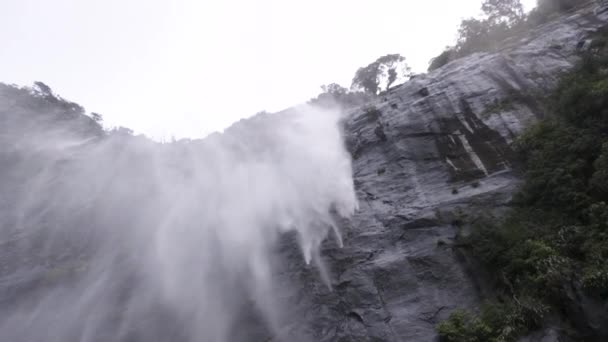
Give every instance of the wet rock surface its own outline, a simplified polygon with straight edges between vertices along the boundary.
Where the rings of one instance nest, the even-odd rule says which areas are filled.
[[[538,28],[526,35],[510,39],[500,51],[476,54],[453,62],[429,74],[420,76],[380,96],[376,102],[351,112],[344,122],[347,145],[354,159],[354,173],[361,209],[345,228],[345,248],[327,246],[323,254],[333,276],[333,291],[311,285],[302,287],[299,296],[306,298],[314,309],[307,314],[314,328],[311,333],[316,341],[432,341],[436,339],[435,325],[456,308],[474,308],[479,304],[481,288],[452,245],[457,229],[455,220],[463,213],[495,210],[506,204],[519,183],[514,171],[514,159],[510,143],[526,127],[544,115],[541,98],[555,86],[560,74],[572,66],[591,33],[608,23],[608,8],[591,5]],[[557,341],[557,331],[551,329],[527,337],[525,341]]]

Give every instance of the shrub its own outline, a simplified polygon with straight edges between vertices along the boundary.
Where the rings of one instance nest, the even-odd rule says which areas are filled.
[[[488,326],[480,319],[463,310],[458,310],[453,312],[447,320],[440,323],[437,328],[442,341],[449,342],[478,342],[489,341],[489,337],[493,334],[491,328]]]
[[[429,64],[428,70],[429,72],[437,69],[447,64],[456,57],[456,51],[451,47],[447,47],[441,54],[431,60]]]
[[[458,309],[451,313],[448,319],[438,324],[437,330],[442,341],[447,342],[503,342],[516,341],[519,336],[538,326],[538,323],[546,311],[544,307],[536,303],[509,300],[502,303],[498,302],[484,303],[481,308],[479,313],[475,315],[467,311]]]
[[[608,84],[606,77],[608,66],[608,54],[604,48],[597,48],[588,53],[572,72],[564,76],[548,104],[551,114],[529,129],[516,140],[515,147],[525,167],[524,183],[514,197],[512,209],[501,219],[482,217],[473,225],[469,235],[460,239],[459,246],[464,246],[490,274],[502,303],[475,316],[457,311],[438,327],[439,334],[447,341],[511,341],[532,328],[540,326],[547,312],[563,313],[564,303],[574,300],[564,288],[580,280],[587,295],[600,300],[608,299],[608,178]],[[490,312],[501,311],[500,319]]]
[[[455,46],[446,48],[441,54],[431,60],[428,71],[434,70],[456,59],[464,57],[476,52],[485,51],[499,46],[502,41],[523,31],[542,24],[559,14],[570,10],[590,0],[538,0],[536,7],[525,16],[520,0],[485,0],[482,5],[483,18],[469,18],[462,21],[458,30],[458,38]]]

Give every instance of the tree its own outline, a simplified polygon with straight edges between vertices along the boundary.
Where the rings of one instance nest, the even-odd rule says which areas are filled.
[[[429,64],[428,70],[429,72],[439,68],[447,64],[453,59],[455,58],[456,54],[455,48],[447,46],[445,49],[441,54],[431,60]]]
[[[366,103],[371,99],[369,94],[358,91],[352,91],[336,83],[331,83],[330,85],[321,85],[322,92],[316,98],[312,98],[308,103],[325,108],[334,108],[338,107],[344,109],[355,107]]]
[[[370,94],[378,94],[378,92],[388,90],[397,80],[404,79],[411,77],[411,68],[407,65],[405,57],[398,54],[390,54],[381,57],[367,66],[358,69],[353,79],[351,89],[359,89]]]
[[[486,18],[482,19],[471,18],[463,20],[460,25],[458,33],[458,39],[456,47],[459,57],[480,51],[487,50],[513,33],[513,29],[524,21],[525,15],[520,0],[485,0],[482,6],[482,10]]]
[[[396,81],[397,77],[398,76],[396,71],[393,69],[388,69],[388,78],[387,89],[389,89],[392,84]]]
[[[336,83],[332,83],[328,85],[322,85],[321,88],[324,94],[325,93],[330,94],[336,96],[344,95],[344,94],[348,93],[348,89]]]
[[[457,42],[454,47],[448,47],[439,55],[431,60],[428,70],[432,71],[456,59],[481,51],[486,51],[497,46],[502,41],[523,29],[537,26],[545,22],[557,13],[564,12],[586,3],[591,0],[537,0],[537,6],[529,14],[525,14],[520,0],[484,0],[481,7],[483,14],[483,18],[469,18],[462,21],[458,30]]]
[[[487,17],[488,23],[491,25],[499,25],[502,23],[506,23],[510,28],[520,23],[525,17],[522,4],[521,4],[520,0],[485,0],[482,6],[482,10]]]
[[[378,77],[379,70],[379,66],[377,62],[375,62],[365,67],[358,69],[352,82],[351,89],[361,89],[367,93],[374,94],[378,93],[379,82]]]
[[[50,87],[44,83],[40,81],[35,81],[37,82],[34,82],[34,90],[45,96],[54,96],[52,91]]]
[[[482,50],[490,43],[488,38],[490,29],[487,21],[473,18],[462,20],[458,32],[457,48],[461,54],[464,53],[470,53]]]
[[[589,2],[589,0],[537,0],[537,6],[530,13],[528,17],[528,21],[533,25],[538,25],[543,23],[547,21],[553,14],[567,11],[575,7],[585,3]]]
[[[99,123],[103,121],[103,119],[102,115],[98,113],[92,112],[91,114],[91,118],[95,121]]]

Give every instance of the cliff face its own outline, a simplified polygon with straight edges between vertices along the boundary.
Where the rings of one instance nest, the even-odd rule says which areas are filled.
[[[309,300],[314,310],[306,314],[313,323],[314,337],[320,341],[430,341],[436,338],[434,325],[457,307],[476,307],[483,289],[470,275],[456,250],[451,247],[456,231],[455,224],[464,213],[498,209],[507,202],[518,182],[513,170],[511,142],[527,126],[543,115],[542,105],[537,99],[555,87],[559,76],[576,62],[578,53],[589,45],[589,34],[608,23],[608,7],[598,8],[590,5],[538,28],[526,35],[509,40],[500,51],[476,54],[453,62],[434,72],[419,77],[383,95],[374,103],[351,112],[345,121],[347,144],[354,158],[354,176],[361,208],[346,229],[345,248],[326,247],[324,254],[335,276],[334,293],[310,284],[301,289],[300,296]],[[551,333],[543,338],[556,338]]]
[[[124,132],[104,133],[97,123],[81,114],[83,109],[41,92],[34,102],[27,91],[0,85],[0,337],[18,341],[432,341],[436,339],[435,325],[456,308],[475,308],[488,290],[467,257],[454,248],[454,238],[466,214],[502,210],[519,183],[510,144],[523,129],[544,115],[540,99],[555,86],[561,73],[571,68],[595,31],[608,23],[608,7],[587,6],[505,43],[499,51],[475,54],[418,77],[380,96],[376,101],[346,113],[343,122],[346,144],[353,158],[354,180],[360,207],[352,219],[340,221],[344,247],[329,239],[322,246],[320,267],[307,266],[293,234],[282,234],[277,253],[281,257],[269,266],[225,246],[219,229],[192,240],[188,234],[199,233],[199,221],[214,218],[208,225],[223,227],[230,222],[236,236],[240,227],[258,219],[260,231],[238,240],[237,246],[246,246],[275,223],[274,210],[286,205],[278,195],[264,217],[252,212],[267,188],[292,187],[292,200],[297,204],[311,186],[308,204],[321,202],[315,191],[325,195],[324,205],[314,205],[299,216],[304,222],[336,202],[335,178],[322,187],[312,180],[322,168],[310,167],[311,155],[302,152],[307,144],[316,147],[313,156],[324,157],[329,142],[339,147],[339,134],[328,134],[336,139],[320,141],[316,129],[288,150],[282,137],[303,132],[299,128],[285,133],[285,125],[266,125],[276,120],[270,115],[244,121],[224,134],[197,141],[160,144]],[[597,330],[608,321],[604,312],[573,292],[573,309],[585,328]],[[304,169],[305,186],[294,188],[292,177],[276,183],[281,177],[269,174],[264,157],[295,172]],[[219,214],[215,202],[228,200],[212,194],[218,183],[237,191],[238,202]],[[251,197],[249,173],[239,169],[245,160],[255,166],[264,182]],[[256,288],[253,273],[266,281],[269,273],[281,291],[270,291],[272,286]],[[556,341],[556,332],[550,329],[526,338],[530,341]],[[324,217],[310,243],[318,243],[330,232],[323,230],[332,219]],[[83,202],[67,196],[76,192],[95,195],[95,201]],[[273,311],[274,303],[287,304],[289,315]],[[17,203],[26,204],[29,215],[18,215]],[[74,146],[55,146],[48,141],[73,142]],[[161,236],[150,235],[150,227],[159,227]],[[283,217],[287,222],[293,210],[288,205]],[[205,186],[192,189],[197,180]],[[266,249],[266,241],[260,241],[260,250]],[[243,177],[240,184],[230,175]],[[206,285],[209,296],[200,295]],[[203,161],[202,152],[213,158]],[[205,307],[200,299],[211,299]],[[259,267],[251,273],[250,264]]]

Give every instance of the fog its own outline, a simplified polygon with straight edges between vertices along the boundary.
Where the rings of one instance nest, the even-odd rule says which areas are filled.
[[[297,309],[287,304],[294,284],[277,278],[278,268],[283,261],[276,243],[293,237],[305,263],[327,287],[331,289],[332,273],[324,267],[320,247],[327,238],[341,245],[341,218],[348,218],[357,209],[349,155],[345,150],[339,126],[340,114],[302,106],[280,115],[264,114],[236,124],[221,134],[214,134],[203,140],[185,140],[163,144],[119,132],[108,134],[85,134],[74,124],[56,124],[48,113],[3,115],[1,140],[3,147],[0,172],[2,264],[4,298],[0,298],[0,330],[3,341],[202,341],[307,340],[306,336],[295,332]]]

